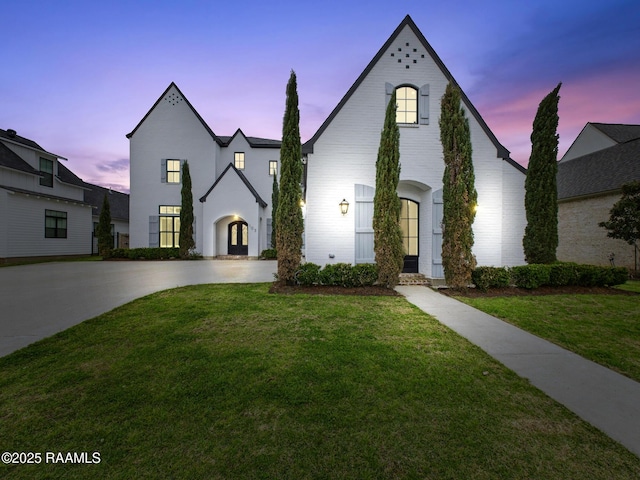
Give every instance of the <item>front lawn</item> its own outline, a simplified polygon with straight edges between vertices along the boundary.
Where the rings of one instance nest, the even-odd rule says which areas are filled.
[[[559,345],[602,365],[615,370],[635,380],[640,382],[640,296],[593,294],[595,295],[559,295],[467,298],[457,297],[461,301]]]
[[[415,478],[426,479],[639,479],[640,459],[562,407],[484,353],[400,297],[371,297],[268,294],[269,284],[250,285],[212,285],[181,288],[148,296],[0,359],[0,452],[42,452],[42,464],[0,466],[0,478],[53,478],[308,479]],[[45,452],[98,452],[100,464],[45,464]]]

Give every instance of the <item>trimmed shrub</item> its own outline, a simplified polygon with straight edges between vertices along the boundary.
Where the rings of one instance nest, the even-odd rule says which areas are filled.
[[[376,264],[357,264],[352,267],[352,272],[354,280],[355,286],[371,286],[375,284],[377,280],[378,276],[378,268]]]
[[[266,249],[261,252],[260,257],[266,259],[277,259],[277,253],[276,249],[272,248],[270,249]]]
[[[601,267],[590,265],[578,265],[578,285],[589,287],[597,287],[618,285],[625,283],[629,277],[627,268],[622,267]]]
[[[134,248],[132,249],[113,249],[111,256],[113,258],[127,258],[133,260],[143,259],[146,260],[159,260],[175,258],[179,257],[179,248]],[[197,253],[194,257],[195,258],[199,257]]]
[[[327,264],[321,272],[320,278],[323,285],[349,287],[353,287],[355,283],[353,276],[351,264],[345,263],[337,263],[335,264]]]
[[[295,280],[298,285],[309,286],[319,284],[321,280],[320,272],[321,268],[319,265],[310,262],[302,264],[295,274]]]
[[[491,288],[500,288],[509,287],[511,280],[509,270],[505,267],[501,267],[481,266],[474,269],[471,276],[472,284],[473,282],[478,290],[485,291]]]
[[[574,263],[556,263],[550,265],[549,280],[549,285],[554,286],[574,286],[578,284],[578,277],[579,279],[578,269],[579,265]]]
[[[517,287],[529,289],[534,289],[549,284],[550,278],[550,269],[551,265],[543,264],[532,264],[520,266],[512,267],[511,272],[512,281]]]

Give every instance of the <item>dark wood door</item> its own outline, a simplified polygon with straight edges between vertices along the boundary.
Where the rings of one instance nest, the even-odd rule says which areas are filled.
[[[228,255],[248,255],[248,223],[241,221],[237,221],[230,224],[228,228]]]

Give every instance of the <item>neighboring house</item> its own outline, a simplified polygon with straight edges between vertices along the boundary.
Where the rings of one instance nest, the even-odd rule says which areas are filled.
[[[128,136],[130,143],[130,247],[178,247],[181,201],[182,165],[188,161],[192,183],[195,249],[205,257],[236,255],[256,257],[269,246],[269,235],[271,231],[271,207],[264,199],[271,199],[273,175],[277,175],[280,155],[280,141],[248,137],[239,129],[230,137],[216,136],[175,84],[171,83],[146,115]]]
[[[47,151],[32,140],[17,135],[16,130],[0,130],[0,262],[29,257],[69,256],[88,255],[92,253],[94,223],[98,218],[105,192],[111,192],[110,203],[114,232],[124,234],[128,233],[128,195],[83,182],[61,162],[65,158]]]
[[[621,185],[633,181],[640,181],[640,125],[634,125],[587,123],[581,132],[558,164],[557,186],[558,190],[558,223],[559,243],[557,254],[558,260],[598,265],[609,265],[612,254],[615,265],[634,268],[634,247],[621,240],[607,238],[607,230],[597,225],[609,219],[611,207],[621,198]]]
[[[31,140],[20,136],[13,130],[0,130],[0,226],[0,259],[49,256],[82,255],[91,253],[91,206],[84,200],[84,193],[88,186],[62,164],[63,157],[47,151]]]
[[[111,221],[112,234],[114,242],[114,248],[129,248],[129,196],[130,195],[95,185],[87,184],[91,190],[85,190],[84,200],[92,206],[93,237],[92,248],[92,254],[98,254],[98,240],[96,231],[103,205],[104,198],[105,194],[108,198]]]
[[[443,278],[441,256],[443,203],[442,194],[444,165],[439,124],[442,97],[449,82],[455,82],[451,74],[408,15],[382,47],[317,132],[303,147],[307,169],[305,238],[307,260],[319,264],[340,262],[361,263],[374,262],[372,218],[377,156],[386,106],[395,89],[397,96],[397,119],[400,129],[400,156],[401,170],[398,193],[402,200],[402,225],[406,252],[405,271],[419,272],[433,278]],[[470,126],[478,204],[478,209],[473,227],[475,239],[474,250],[479,265],[514,265],[524,263],[522,241],[526,220],[524,205],[525,169],[510,158],[508,150],[500,144],[464,93],[462,101]],[[344,198],[350,205],[346,214],[342,214],[339,205]]]
[[[401,130],[400,146],[401,178],[398,191],[403,203],[402,223],[407,251],[406,271],[417,271],[431,277],[443,277],[441,259],[442,181],[444,166],[439,127],[440,100],[452,76],[411,19],[407,16],[312,138],[303,146],[305,218],[305,260],[323,265],[337,262],[362,263],[374,261],[372,221],[375,166],[386,105],[395,89],[398,97],[398,120]],[[216,136],[173,82],[128,136],[130,140],[131,176],[131,247],[175,246],[178,238],[182,163],[188,160],[193,184],[195,224],[196,249],[206,257],[235,254],[256,256],[270,244],[272,179],[280,157],[280,141],[248,138],[239,129],[232,138]],[[514,265],[524,263],[522,239],[526,222],[524,208],[525,169],[510,158],[509,153],[497,140],[464,93],[463,105],[469,119],[479,205],[474,227],[475,241],[474,252],[481,265]],[[343,215],[339,205],[344,199],[351,205]]]

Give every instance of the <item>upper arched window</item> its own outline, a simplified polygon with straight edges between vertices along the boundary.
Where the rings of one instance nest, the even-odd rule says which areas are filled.
[[[401,86],[396,89],[396,102],[397,106],[396,113],[396,122],[400,124],[418,124],[418,92],[416,88],[409,86]]]

